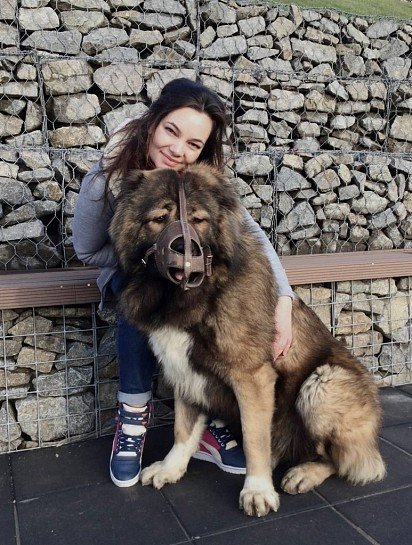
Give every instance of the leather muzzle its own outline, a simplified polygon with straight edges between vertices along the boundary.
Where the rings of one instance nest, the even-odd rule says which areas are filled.
[[[183,179],[179,175],[179,194],[180,220],[172,222],[159,234],[155,243],[146,253],[142,262],[146,266],[149,258],[153,254],[157,270],[163,277],[180,286],[185,290],[201,285],[205,277],[211,275],[212,254],[209,246],[202,247],[198,236],[194,228],[188,224]]]

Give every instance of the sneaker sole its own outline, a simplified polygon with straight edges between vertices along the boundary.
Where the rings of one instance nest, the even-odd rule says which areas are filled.
[[[113,483],[118,487],[124,488],[133,486],[138,483],[140,476],[140,472],[137,476],[132,479],[125,481],[121,481],[115,478],[111,470],[110,471],[110,476]]]
[[[217,460],[211,455],[207,453],[201,452],[197,452],[191,456],[193,458],[208,462],[213,463],[219,467],[222,471],[233,474],[246,475],[246,468],[240,468],[226,465],[221,462]]]

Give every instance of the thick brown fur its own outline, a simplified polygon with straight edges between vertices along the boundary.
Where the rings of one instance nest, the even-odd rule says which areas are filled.
[[[300,464],[288,471],[282,482],[283,489],[292,494],[309,491],[334,472],[357,485],[384,478],[385,466],[377,448],[377,435],[381,416],[376,387],[364,366],[339,342],[332,336],[313,311],[297,298],[293,302],[293,343],[287,355],[272,362],[271,349],[275,333],[272,320],[277,302],[276,287],[270,265],[259,243],[247,227],[240,202],[230,182],[218,172],[205,165],[195,165],[183,172],[189,221],[196,230],[203,245],[210,245],[213,255],[212,276],[206,278],[200,287],[185,291],[160,276],[151,261],[146,268],[141,260],[160,232],[168,223],[179,218],[177,179],[180,174],[167,169],[133,173],[123,182],[110,232],[127,280],[121,299],[121,305],[128,319],[148,334],[151,345],[175,391],[176,404],[175,445],[164,461],[154,464],[143,471],[141,482],[159,487],[179,479],[184,473],[191,455],[195,452],[204,426],[206,414],[221,418],[235,426],[241,422],[247,466],[247,475],[239,503],[249,515],[263,515],[278,508],[278,498],[271,481],[271,468],[284,458]]]

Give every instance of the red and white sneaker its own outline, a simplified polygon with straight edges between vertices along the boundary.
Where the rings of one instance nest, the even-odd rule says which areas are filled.
[[[209,424],[203,434],[197,451],[192,457],[196,459],[202,460],[214,463],[221,469],[226,472],[236,474],[246,474],[246,462],[244,453],[242,448],[237,442],[233,435],[223,422],[219,420],[212,420]]]

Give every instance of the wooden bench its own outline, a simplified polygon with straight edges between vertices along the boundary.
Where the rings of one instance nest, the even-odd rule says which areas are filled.
[[[10,309],[95,303],[101,299],[96,283],[98,269],[88,267],[74,268],[47,270],[0,272],[0,309]],[[315,284],[351,280],[360,280],[412,276],[412,250],[388,250],[386,251],[374,251],[332,254],[317,254],[297,256],[287,256],[280,258],[291,285]]]

